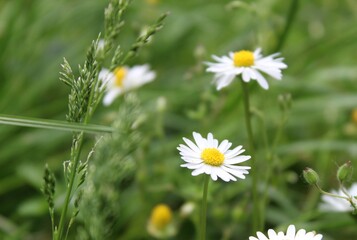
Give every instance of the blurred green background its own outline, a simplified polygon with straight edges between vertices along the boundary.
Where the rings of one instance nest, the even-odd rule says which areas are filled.
[[[192,130],[206,135],[210,131],[220,140],[229,139],[235,145],[247,145],[240,85],[236,82],[219,92],[211,85],[212,75],[206,72],[202,61],[211,61],[212,54],[221,56],[232,50],[262,48],[265,55],[275,50],[284,27],[291,1],[271,0],[247,1],[240,5],[238,1],[216,0],[194,0],[186,1],[160,0],[156,1],[134,0],[125,15],[125,25],[119,39],[125,50],[145,26],[153,22],[162,12],[171,12],[164,27],[129,65],[149,63],[157,73],[157,79],[137,91],[144,114],[142,131],[143,137],[133,178],[122,193],[122,204],[128,204],[117,217],[126,219],[119,222],[117,234],[111,239],[151,239],[145,229],[152,207],[161,202],[168,204],[177,216],[182,203],[200,200],[201,177],[191,177],[189,170],[178,167],[181,161],[176,148],[183,137],[191,138]],[[301,171],[308,165],[319,172],[324,189],[338,188],[335,176],[337,167],[350,159],[356,168],[357,150],[357,122],[352,119],[352,111],[357,108],[357,27],[357,1],[322,0],[308,1],[300,0],[296,12],[296,17],[280,52],[288,66],[282,81],[269,80],[270,89],[266,91],[260,88],[255,81],[251,83],[252,105],[264,118],[254,117],[253,128],[256,141],[259,168],[262,172],[267,166],[262,132],[266,131],[269,144],[273,141],[282,115],[278,99],[281,94],[289,93],[292,97],[288,120],[276,149],[277,163],[269,189],[270,202],[266,216],[266,227],[285,227],[291,223],[324,234],[324,239],[357,239],[356,217],[346,213],[320,213],[317,208],[321,195],[302,180]],[[103,29],[103,14],[107,1],[82,0],[62,1],[34,0],[1,0],[0,8],[0,113],[48,119],[65,120],[69,89],[57,79],[64,56],[73,68],[83,62],[87,48]],[[56,173],[58,206],[63,201],[64,187],[62,164],[68,159],[72,134],[65,132],[0,125],[0,239],[51,239],[50,222],[46,202],[40,191],[44,166],[47,162]],[[211,184],[208,220],[208,239],[248,239],[247,227],[250,223],[249,194],[250,178],[246,180],[228,184],[218,181]],[[91,123],[110,125],[124,98],[119,98],[109,107],[100,106]],[[182,222],[174,239],[194,239],[193,226],[196,217],[195,213]],[[96,139],[89,135],[86,151],[90,150]],[[166,105],[164,110],[157,108],[158,102],[164,100]],[[70,235],[75,239],[76,226]],[[79,215],[78,226],[82,222]]]

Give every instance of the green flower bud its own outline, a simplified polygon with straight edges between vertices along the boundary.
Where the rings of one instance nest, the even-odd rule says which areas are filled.
[[[349,161],[347,162],[341,166],[339,168],[337,172],[337,179],[341,182],[345,181],[351,174],[352,172],[352,168],[351,161]]]
[[[315,184],[319,181],[319,177],[318,175],[313,169],[309,168],[305,168],[305,170],[303,172],[303,176],[306,182],[311,185]]]

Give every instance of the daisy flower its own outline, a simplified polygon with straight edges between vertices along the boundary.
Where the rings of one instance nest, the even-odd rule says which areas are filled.
[[[264,76],[260,73],[262,72],[280,81],[282,77],[281,69],[287,68],[286,64],[282,62],[284,58],[274,58],[280,54],[276,53],[263,58],[260,47],[253,52],[245,50],[234,52],[230,52],[228,56],[224,56],[220,57],[213,55],[212,58],[218,62],[214,62],[216,63],[207,62],[208,67],[206,71],[215,73],[214,82],[219,90],[229,85],[233,81],[236,76],[241,75],[244,82],[248,82],[252,79],[257,81],[262,88],[268,89],[268,83]]]
[[[294,225],[290,225],[287,230],[286,235],[282,232],[276,232],[272,229],[268,229],[268,234],[267,236],[260,232],[257,232],[257,237],[253,237],[253,236],[249,237],[249,240],[321,240],[323,236],[321,234],[317,234],[314,232],[306,232],[306,230],[302,229],[301,229],[297,231],[296,230]]]
[[[195,176],[205,173],[211,176],[212,180],[216,181],[218,177],[227,182],[237,180],[237,178],[245,179],[244,174],[248,174],[249,166],[239,166],[233,165],[249,160],[252,156],[244,155],[239,155],[245,151],[240,145],[232,150],[228,150],[233,144],[226,139],[219,144],[218,140],[213,138],[212,133],[208,133],[207,138],[203,138],[199,133],[193,132],[195,143],[186,138],[182,138],[187,145],[181,144],[177,148],[180,152],[181,157],[186,163],[181,165],[181,167],[185,167],[189,169],[193,169],[192,175]]]
[[[339,198],[334,197],[326,195],[322,195],[322,201],[323,201],[320,205],[320,209],[324,211],[343,212],[350,212],[354,211],[354,209],[349,201],[345,199]],[[333,190],[331,192],[332,194],[350,198],[357,207],[357,199],[353,197],[357,197],[357,183],[355,183],[346,191],[351,195],[349,196],[348,196],[340,190],[339,191]]]
[[[151,235],[157,238],[163,238],[165,239],[172,236],[176,234],[176,228],[175,224],[173,220],[173,214],[171,208],[165,204],[157,204],[152,210],[150,218],[147,225],[147,229],[150,235]]]
[[[139,65],[130,68],[126,66],[120,66],[114,69],[113,73],[107,69],[102,69],[100,72],[98,77],[103,83],[106,87],[106,94],[103,100],[103,104],[107,106],[111,104],[114,100],[114,99],[120,95],[124,92],[131,90],[152,81],[156,76],[155,72],[149,70],[149,65]]]

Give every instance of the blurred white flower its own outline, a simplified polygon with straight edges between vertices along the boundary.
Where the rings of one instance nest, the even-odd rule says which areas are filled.
[[[263,89],[269,89],[268,83],[264,76],[260,73],[262,72],[269,75],[277,80],[281,80],[282,76],[281,69],[287,68],[286,64],[282,62],[284,58],[274,58],[280,54],[276,53],[263,58],[260,47],[253,52],[245,50],[234,52],[230,52],[228,56],[224,56],[220,57],[213,55],[212,58],[217,61],[213,63],[207,62],[208,67],[206,71],[215,73],[214,82],[219,90],[229,85],[234,79],[237,75],[242,75],[243,81],[248,82],[252,79],[257,81]]]
[[[139,66],[134,66],[130,68],[125,66],[115,68],[113,72],[112,72],[107,69],[102,69],[100,72],[98,77],[103,83],[106,87],[106,93],[103,100],[103,104],[107,106],[111,104],[114,100],[114,99],[120,95],[124,92],[128,91],[141,86],[147,83],[152,81],[156,76],[155,72],[154,72],[149,69],[149,65],[137,65]]]
[[[345,199],[339,198],[334,197],[326,195],[322,195],[322,202],[320,205],[320,209],[324,211],[341,212],[350,212],[354,211],[354,209],[349,201]],[[357,183],[353,183],[349,189],[347,189],[347,192],[351,195],[349,196],[342,192],[342,190],[337,191],[335,190],[331,190],[330,193],[341,196],[351,198],[354,204],[357,206],[357,200],[353,197],[357,197]]]
[[[276,232],[272,229],[268,229],[268,235],[266,236],[262,233],[261,232],[257,232],[257,237],[253,237],[253,236],[249,237],[249,240],[321,240],[323,236],[321,234],[317,234],[314,232],[306,232],[306,230],[302,229],[301,229],[297,231],[296,230],[294,225],[290,225],[287,230],[286,235],[282,232]]]
[[[181,206],[180,211],[180,216],[184,218],[187,217],[192,214],[196,207],[194,202],[187,202]]]
[[[185,167],[189,169],[193,169],[192,175],[195,176],[205,173],[211,176],[212,180],[216,181],[218,177],[227,182],[231,180],[236,181],[236,177],[238,178],[245,179],[244,174],[248,174],[249,166],[239,166],[233,165],[249,160],[251,156],[243,155],[239,155],[245,151],[240,145],[232,150],[228,150],[233,144],[226,139],[219,144],[217,139],[214,139],[212,133],[208,134],[207,138],[203,138],[199,133],[193,132],[195,143],[185,137],[183,139],[187,145],[180,144],[177,149],[180,151],[181,158],[187,163],[181,165],[181,167]]]

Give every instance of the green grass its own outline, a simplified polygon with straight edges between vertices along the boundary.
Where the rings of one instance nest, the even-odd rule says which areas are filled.
[[[151,239],[145,228],[152,208],[159,203],[167,203],[178,217],[180,208],[185,202],[192,201],[198,204],[202,194],[201,177],[192,177],[187,169],[178,167],[182,162],[176,149],[184,137],[190,137],[193,131],[205,134],[212,132],[219,140],[228,139],[234,144],[248,147],[242,104],[241,86],[237,81],[218,93],[211,83],[213,75],[205,72],[203,61],[211,61],[211,54],[222,56],[229,51],[243,48],[250,49],[261,46],[265,55],[274,52],[285,25],[290,1],[267,0],[249,1],[247,7],[229,8],[230,1],[204,0],[180,1],[162,0],[156,5],[148,5],[144,0],[135,0],[125,14],[125,25],[119,37],[123,49],[127,50],[143,26],[154,22],[162,12],[171,12],[164,27],[140,53],[137,57],[129,61],[130,65],[149,63],[157,73],[157,80],[137,90],[143,122],[140,127],[141,142],[129,156],[133,163],[125,176],[109,175],[119,183],[115,189],[100,189],[106,197],[114,191],[117,210],[113,229],[115,234],[106,239]],[[256,142],[258,170],[263,173],[267,166],[267,154],[263,140],[263,131],[266,131],[268,144],[272,144],[281,119],[278,96],[290,92],[292,99],[287,122],[276,148],[276,165],[267,191],[269,202],[265,216],[265,228],[284,229],[290,224],[322,233],[325,240],[353,239],[357,237],[356,216],[346,213],[324,213],[317,210],[321,195],[303,181],[301,172],[306,167],[311,167],[319,173],[324,190],[337,189],[338,183],[335,177],[338,166],[349,160],[357,168],[357,123],[352,122],[351,113],[357,106],[356,64],[357,6],[354,1],[319,0],[315,1],[299,1],[296,15],[280,52],[289,66],[281,82],[268,78],[270,89],[266,92],[253,81],[250,85],[252,107],[263,115],[264,125],[258,116],[253,115],[253,131]],[[19,0],[0,2],[0,114],[65,121],[67,112],[68,88],[58,80],[61,62],[65,56],[73,68],[84,61],[87,48],[103,29],[103,11],[107,1],[81,0],[72,1]],[[68,132],[4,125],[0,126],[0,239],[50,239],[51,227],[45,199],[40,191],[44,166],[48,163],[57,177],[56,201],[57,217],[65,195],[62,162],[69,159],[72,135]],[[235,183],[211,182],[209,187],[207,222],[207,239],[248,239],[251,220],[250,174],[246,180]],[[99,106],[90,124],[110,126],[117,116],[117,110],[127,105],[121,96],[109,107]],[[195,212],[181,222],[176,239],[194,239],[197,233],[194,227],[198,223],[199,205]],[[70,239],[85,235],[84,211],[70,232]],[[87,135],[82,156],[86,157],[96,140],[92,135]],[[163,113],[156,109],[158,97],[165,97],[167,105]],[[105,172],[106,164],[97,165]],[[354,182],[357,178],[355,174],[349,182]],[[96,157],[93,163],[101,162]]]

